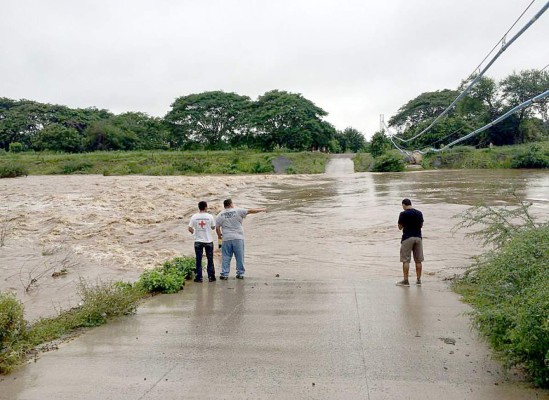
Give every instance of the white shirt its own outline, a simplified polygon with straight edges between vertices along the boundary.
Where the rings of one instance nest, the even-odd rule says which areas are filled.
[[[215,229],[216,226],[214,217],[210,214],[206,212],[201,212],[194,214],[191,218],[188,226],[194,229],[194,237],[196,242],[209,243],[213,243],[212,229]]]

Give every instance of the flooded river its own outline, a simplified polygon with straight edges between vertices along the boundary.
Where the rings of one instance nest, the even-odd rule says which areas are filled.
[[[400,233],[396,226],[402,198],[407,197],[424,213],[425,279],[440,279],[461,272],[482,249],[462,232],[451,231],[458,221],[451,217],[482,201],[492,205],[506,205],[513,202],[512,190],[520,198],[533,202],[532,212],[545,220],[549,210],[549,172],[543,171],[487,170],[449,171],[422,171],[402,173],[352,173],[351,159],[339,158],[327,167],[328,173],[324,175],[171,177],[133,176],[110,177],[96,176],[37,176],[0,180],[0,227],[5,230],[4,245],[0,247],[0,290],[14,292],[24,302],[28,319],[51,314],[77,303],[76,285],[80,277],[90,280],[135,280],[142,271],[178,255],[193,255],[192,240],[185,227],[199,200],[207,200],[213,213],[221,211],[223,198],[232,197],[236,206],[250,207],[266,206],[269,212],[249,216],[245,223],[247,268],[252,276],[297,276],[341,278],[359,276],[363,279],[400,276],[398,252]],[[68,275],[52,279],[52,273],[66,267]]]
[[[425,220],[423,231],[426,260],[423,265],[425,274],[443,278],[461,272],[482,249],[474,240],[464,237],[465,232],[453,230],[459,220],[452,217],[471,206],[482,203],[500,206],[515,204],[514,192],[518,198],[533,202],[532,211],[538,218],[546,220],[549,214],[549,173],[544,171],[488,170],[448,171],[424,171],[401,173],[345,173],[348,167],[339,161],[342,173],[302,177],[259,188],[270,213],[256,216],[248,225],[249,238],[248,243],[250,265],[261,266],[256,273],[282,272],[289,277],[298,269],[306,270],[311,277],[320,276],[345,277],[356,273],[371,278],[391,276],[398,277],[400,271],[398,253],[400,234],[397,223],[401,200],[406,197],[411,199],[414,206],[423,212]]]
[[[207,200],[215,213],[220,211],[223,198],[232,197],[236,207],[266,206],[269,212],[251,215],[245,219],[246,245],[246,279],[234,280],[234,261],[229,281],[188,285],[179,294],[154,297],[139,308],[136,315],[122,318],[93,330],[6,377],[0,377],[0,399],[138,399],[157,400],[170,398],[283,399],[422,399],[427,398],[499,400],[547,398],[547,392],[532,390],[509,380],[470,325],[466,307],[442,280],[464,270],[483,249],[463,232],[452,232],[457,220],[452,217],[474,204],[509,205],[517,198],[533,202],[532,213],[545,221],[549,214],[549,172],[543,171],[478,170],[474,171],[423,171],[400,173],[349,173],[349,160],[340,159],[322,175],[307,176],[199,177],[104,177],[100,176],[32,177],[0,181],[0,196],[14,223],[4,246],[0,248],[0,290],[15,291],[24,302],[28,315],[36,318],[77,300],[73,287],[80,276],[90,279],[135,279],[141,271],[178,254],[192,255],[192,240],[185,227],[199,200]],[[398,216],[404,196],[424,213],[424,275],[421,287],[399,288],[393,284],[400,277]],[[74,252],[67,276],[55,279],[46,274],[27,293],[20,287],[42,266],[65,258],[67,249]],[[215,266],[219,274],[219,253]]]

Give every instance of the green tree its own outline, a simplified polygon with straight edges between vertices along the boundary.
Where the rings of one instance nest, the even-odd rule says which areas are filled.
[[[362,133],[356,129],[351,127],[347,127],[342,133],[343,140],[343,144],[340,146],[346,151],[350,151],[355,153],[365,149],[366,145],[366,141]]]
[[[318,148],[327,147],[336,134],[334,127],[321,119],[328,114],[302,95],[283,91],[273,90],[259,97],[255,103],[253,115],[251,120],[257,137],[264,148],[269,150],[279,146],[294,150],[304,150],[309,149],[313,146]]]
[[[32,140],[32,147],[36,150],[47,150],[67,152],[79,152],[83,150],[84,144],[84,137],[74,128],[67,127],[56,123],[50,124],[43,128]]]
[[[13,101],[4,98],[0,100],[2,104],[0,107],[0,146],[6,150],[11,142],[18,142],[22,144],[24,148],[30,148],[32,139],[42,128],[47,122],[45,116],[46,105],[27,100]]]
[[[549,72],[538,70],[526,70],[519,73],[514,73],[502,80],[500,84],[502,95],[506,110],[510,109],[546,91],[549,86]],[[545,98],[538,101],[531,106],[518,111],[516,114],[517,120],[517,126],[515,130],[515,143],[521,143],[525,141],[525,133],[528,130],[522,126],[528,119],[533,118],[539,115],[544,123],[548,123],[548,115],[549,99]]]
[[[7,148],[11,142],[21,142],[25,148],[29,148],[39,140],[35,137],[40,133],[42,129],[52,124],[75,129],[82,135],[85,129],[93,122],[110,118],[112,114],[106,110],[100,110],[95,108],[79,109],[71,109],[65,106],[45,104],[27,100],[13,100],[5,98],[0,98],[0,148]],[[52,147],[59,147],[56,143]],[[52,138],[49,131],[48,137]]]
[[[162,119],[149,116],[145,113],[137,112],[127,112],[122,114],[111,117],[110,121],[127,134],[135,134],[136,140],[133,149],[140,150],[165,149],[169,148],[169,129]]]
[[[482,125],[488,123],[501,113],[502,106],[501,101],[498,97],[498,84],[491,78],[485,77],[481,77],[465,96],[456,104],[456,110],[458,115],[468,121]],[[460,93],[469,85],[470,81],[463,81],[459,88]]]
[[[514,73],[502,80],[500,84],[504,102],[508,108],[514,107],[533,97],[542,93],[549,88],[549,72],[538,70],[526,70],[519,73]],[[519,119],[521,120],[525,117],[530,117],[537,113],[541,116],[542,120],[548,122],[548,115],[549,99],[545,98],[536,102],[530,107],[522,109],[519,113]]]
[[[172,142],[177,146],[183,146],[189,142],[195,142],[208,148],[223,148],[228,143],[235,140],[240,135],[245,135],[247,131],[247,118],[251,105],[250,97],[219,91],[214,91],[190,95],[177,98],[165,118],[170,125],[172,134]]]
[[[85,130],[87,149],[92,151],[99,150],[130,150],[136,148],[139,140],[136,134],[118,127],[112,120],[102,120],[94,122]]]
[[[391,148],[391,143],[384,131],[377,131],[372,137],[370,144],[370,152],[373,157],[378,157],[382,155],[386,152]]]
[[[389,121],[389,126],[394,127],[400,131],[404,131],[416,126],[420,123],[435,118],[448,107],[457,96],[458,92],[454,90],[445,89],[440,91],[422,93],[422,94],[408,102],[398,110],[397,114],[392,117]],[[453,111],[449,111],[449,115],[452,115]]]

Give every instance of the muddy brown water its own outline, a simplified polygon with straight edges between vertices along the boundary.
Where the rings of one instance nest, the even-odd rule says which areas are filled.
[[[465,232],[452,232],[457,220],[451,217],[482,201],[492,205],[507,205],[513,202],[513,189],[518,197],[533,202],[532,212],[543,219],[549,214],[549,173],[545,171],[500,170],[424,171],[401,173],[349,173],[349,159],[335,159],[324,175],[274,176],[159,177],[43,176],[0,180],[0,225],[8,228],[4,244],[0,249],[0,290],[15,292],[25,306],[28,320],[48,315],[79,303],[76,286],[81,277],[91,282],[98,280],[135,280],[144,269],[153,267],[174,256],[193,254],[191,237],[186,231],[186,225],[199,200],[207,199],[213,212],[220,212],[223,198],[232,197],[237,207],[267,206],[269,212],[250,216],[245,221],[247,275],[259,277],[279,275],[289,279],[297,277],[374,279],[400,276],[398,250],[400,233],[396,224],[402,198],[409,197],[424,214],[425,279],[442,279],[461,272],[482,249],[475,241],[464,236]],[[68,274],[54,279],[51,275],[65,266]]]
[[[533,202],[532,213],[541,219],[547,219],[549,208],[549,173],[544,172],[498,170],[482,171],[424,171],[401,173],[365,173],[347,174],[348,167],[337,160],[341,168],[321,177],[302,177],[260,188],[270,213],[258,216],[249,227],[254,239],[248,241],[250,265],[267,265],[262,271],[281,271],[290,276],[298,270],[306,270],[310,276],[364,276],[364,272],[372,278],[391,276],[398,277],[400,271],[398,252],[400,233],[397,228],[397,220],[402,198],[408,197],[424,214],[425,274],[440,279],[459,273],[471,262],[471,258],[483,250],[475,240],[465,237],[465,232],[453,230],[459,219],[452,218],[469,207],[483,202],[492,205],[502,206],[515,203],[514,192],[518,198]]]

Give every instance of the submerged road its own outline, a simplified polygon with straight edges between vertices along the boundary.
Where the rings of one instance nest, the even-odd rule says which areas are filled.
[[[161,400],[175,399],[457,399],[549,399],[547,391],[534,390],[517,380],[513,373],[507,376],[474,330],[466,313],[470,310],[448,287],[444,279],[471,262],[469,257],[479,253],[478,245],[461,235],[450,233],[453,215],[492,193],[499,205],[512,197],[502,193],[505,185],[518,184],[519,196],[533,200],[538,210],[546,211],[547,174],[529,175],[527,180],[521,173],[456,171],[400,174],[362,174],[305,178],[295,184],[265,185],[261,197],[240,192],[236,205],[267,205],[269,213],[250,216],[246,222],[246,278],[242,281],[234,279],[234,262],[229,280],[203,284],[189,283],[182,293],[154,297],[139,308],[136,315],[125,317],[88,332],[8,376],[0,377],[0,399],[20,400],[65,399]],[[397,287],[393,284],[400,276],[396,222],[402,197],[411,197],[425,214],[425,272],[423,286]]]

